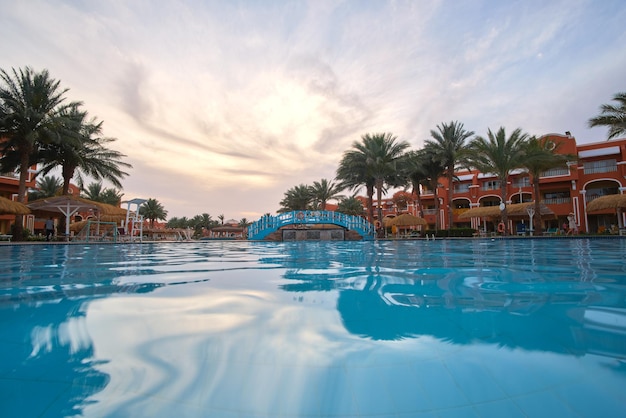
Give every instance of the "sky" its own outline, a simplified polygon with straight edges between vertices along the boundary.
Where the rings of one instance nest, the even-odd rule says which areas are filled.
[[[156,198],[173,218],[208,213],[214,218],[255,220],[266,213],[275,214],[287,189],[323,179],[333,180],[342,155],[365,134],[389,132],[418,150],[440,123],[458,121],[481,137],[504,126],[508,133],[518,128],[531,135],[571,132],[580,144],[606,141],[607,129],[586,125],[616,93],[626,91],[626,3],[622,0],[525,0],[303,1],[67,0],[0,0],[0,68],[9,71],[29,66],[38,72],[45,69],[68,90],[67,101],[81,101],[91,117],[103,122],[103,135],[117,139],[108,146],[123,153],[133,167],[123,182],[124,199]]]

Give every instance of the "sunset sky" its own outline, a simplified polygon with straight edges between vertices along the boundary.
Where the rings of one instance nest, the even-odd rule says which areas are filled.
[[[126,154],[133,167],[124,182],[124,198],[155,198],[163,204],[170,218],[208,213],[213,217],[255,220],[265,213],[275,213],[286,190],[299,184],[333,178],[341,155],[365,133],[390,132],[419,149],[439,123],[457,120],[480,136],[503,125],[509,132],[518,127],[532,135],[570,131],[580,143],[606,141],[607,129],[587,127],[587,121],[618,92],[626,90],[626,4],[623,0],[479,1],[321,1],[225,1],[70,0],[64,1],[0,0],[0,68],[7,70],[29,66],[38,71],[45,69],[68,90],[67,99],[81,101],[90,115],[104,121],[104,136],[118,138],[111,147]]]

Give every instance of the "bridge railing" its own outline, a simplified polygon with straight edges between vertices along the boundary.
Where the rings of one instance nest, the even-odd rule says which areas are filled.
[[[251,224],[248,228],[248,239],[255,240],[260,240],[265,238],[271,233],[286,225],[327,224],[335,224],[357,232],[365,239],[373,239],[375,234],[375,229],[373,225],[361,217],[343,214],[339,212],[329,211],[304,210],[287,212],[274,216],[265,215],[257,221]]]

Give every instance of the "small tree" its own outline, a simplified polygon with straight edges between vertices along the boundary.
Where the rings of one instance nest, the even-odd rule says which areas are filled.
[[[167,219],[167,212],[162,205],[156,199],[150,198],[140,207],[139,212],[145,219],[149,220],[150,228],[154,228],[154,224],[156,220],[163,220],[163,221]]]

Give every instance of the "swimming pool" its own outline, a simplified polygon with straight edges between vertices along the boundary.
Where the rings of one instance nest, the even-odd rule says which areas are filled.
[[[0,417],[17,417],[387,417],[624,417],[626,408],[626,241],[619,239],[516,239],[500,240],[263,243],[242,241],[156,244],[90,245],[0,245]]]

